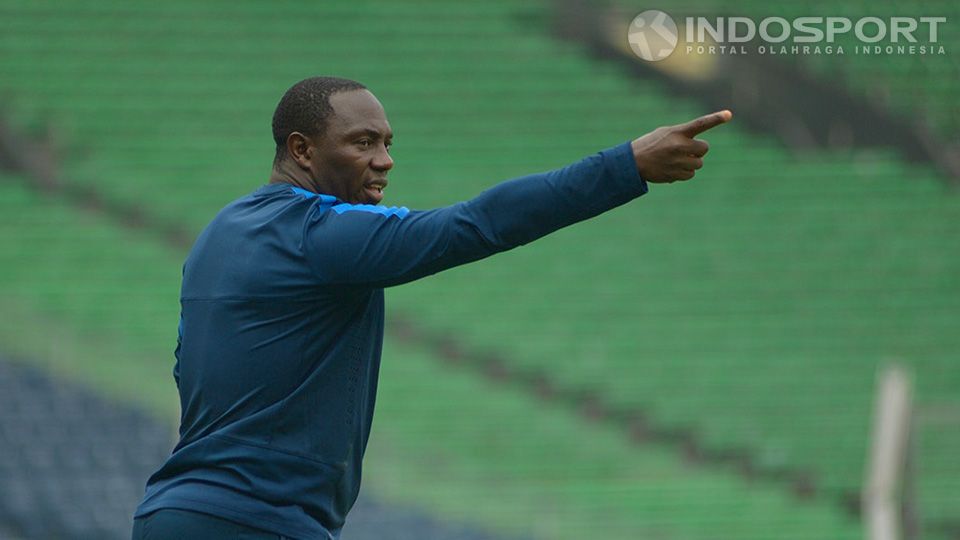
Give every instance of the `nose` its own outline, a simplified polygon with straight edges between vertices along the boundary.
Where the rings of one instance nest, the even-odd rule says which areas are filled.
[[[380,145],[379,150],[371,163],[371,167],[380,171],[387,171],[393,168],[394,162],[385,145]]]

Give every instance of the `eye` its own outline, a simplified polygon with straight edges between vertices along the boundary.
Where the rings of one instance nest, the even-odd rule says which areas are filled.
[[[357,141],[358,145],[364,148],[367,148],[372,145],[372,141],[369,139],[362,139]]]

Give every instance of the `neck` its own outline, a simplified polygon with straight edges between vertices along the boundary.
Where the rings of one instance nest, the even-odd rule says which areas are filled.
[[[324,193],[318,185],[310,176],[309,172],[295,165],[288,159],[284,159],[280,163],[276,163],[273,168],[269,179],[269,183],[286,183],[316,193]]]

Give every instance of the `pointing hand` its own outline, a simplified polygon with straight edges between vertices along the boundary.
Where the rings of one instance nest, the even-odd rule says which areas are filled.
[[[705,131],[729,121],[732,117],[731,110],[718,111],[679,125],[660,127],[632,141],[631,145],[639,174],[645,181],[653,183],[668,183],[680,180],[688,180],[694,177],[695,171],[703,167],[703,157],[709,149],[708,142],[693,138]]]

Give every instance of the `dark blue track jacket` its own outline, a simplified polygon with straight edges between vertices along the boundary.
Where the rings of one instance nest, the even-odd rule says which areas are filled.
[[[136,517],[164,508],[194,510],[297,539],[336,539],[359,492],[362,459],[372,422],[384,330],[384,287],[401,284],[528,243],[560,228],[592,217],[644,194],[648,188],[638,174],[628,142],[560,169],[504,182],[463,203],[427,211],[411,211],[406,208],[348,204],[329,196],[282,184],[270,184],[226,206],[199,236],[184,264],[181,298],[182,311],[174,372],[182,403],[180,439],[166,463],[150,478]]]

